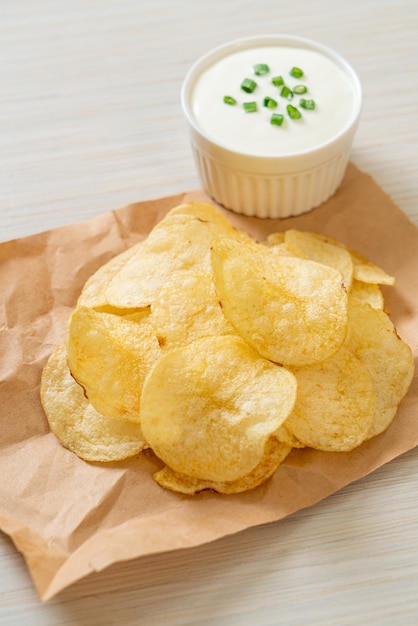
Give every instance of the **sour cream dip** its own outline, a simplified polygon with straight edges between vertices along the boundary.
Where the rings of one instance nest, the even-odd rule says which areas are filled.
[[[218,203],[236,212],[249,216],[277,218],[299,215],[316,207],[327,200],[338,188],[344,177],[362,108],[362,90],[358,77],[352,68],[339,54],[320,43],[305,38],[279,34],[258,36],[235,40],[218,47],[198,59],[186,74],[181,91],[181,101],[188,127],[194,160],[205,191]]]
[[[204,70],[197,79],[192,94],[192,111],[197,123],[208,136],[230,148],[246,153],[260,155],[278,155],[293,154],[308,150],[327,142],[341,132],[350,121],[354,110],[355,96],[352,85],[346,74],[332,61],[318,51],[286,46],[262,46],[234,52],[218,60]],[[275,86],[271,80],[280,76],[293,95],[291,99],[281,96],[283,85]],[[247,93],[241,89],[241,83],[246,77],[258,84],[252,93]],[[302,114],[298,120],[290,118],[286,108],[289,103]],[[256,75],[253,68],[259,64],[268,65],[269,71],[260,76]],[[299,106],[302,99],[313,101],[315,108],[310,111]],[[283,115],[282,125],[278,126],[270,124],[272,114]],[[244,111],[243,104],[249,102],[255,102],[258,110],[251,113]],[[294,77],[290,73],[294,66],[304,71],[302,77]],[[263,105],[265,97],[278,103],[274,109]],[[237,102],[233,105],[225,104],[223,96],[229,96]],[[299,95],[293,92],[295,87],[307,91]]]

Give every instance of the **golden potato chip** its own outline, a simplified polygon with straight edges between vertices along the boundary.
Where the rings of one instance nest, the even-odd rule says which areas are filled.
[[[344,278],[344,283],[347,290],[359,299],[367,301],[375,308],[383,308],[383,296],[378,284],[392,285],[395,279],[383,270],[337,240],[314,232],[303,232],[295,230],[288,230],[284,234],[286,244],[290,251],[304,257],[333,266],[341,272]]]
[[[394,285],[395,281],[394,277],[377,265],[339,241],[318,233],[310,233],[315,237],[323,241],[328,242],[345,249],[349,252],[352,258],[353,266],[353,278],[366,283],[382,284],[387,285]]]
[[[215,287],[225,315],[249,345],[267,359],[287,365],[303,365],[326,359],[338,350],[345,338],[347,327],[347,293],[341,282],[341,274],[335,269],[309,260],[275,255],[268,247],[254,244],[250,245],[225,238],[214,241],[212,252],[212,261]]]
[[[276,430],[274,434],[278,441],[293,448],[298,448],[296,449],[307,447],[299,441],[286,427],[286,422]]]
[[[161,288],[169,282],[181,282],[187,279],[187,274],[192,268],[210,271],[210,250],[214,237],[223,235],[240,238],[243,236],[217,211],[208,205],[205,212],[205,219],[186,211],[182,213],[175,210],[167,215],[151,232],[138,251],[111,280],[106,290],[106,299],[110,305],[121,308],[139,308],[150,306]]]
[[[293,411],[285,423],[285,427],[302,443],[306,446],[325,451],[349,451],[360,445],[366,438],[373,421],[375,413],[375,398],[373,382],[368,368],[344,345],[334,356],[320,363],[293,370],[298,386],[297,398]]]
[[[285,243],[285,231],[280,231],[278,232],[270,233],[267,238],[267,242],[269,246],[280,246]]]
[[[165,353],[157,362],[147,377],[143,389],[141,400],[141,425],[145,438],[157,456],[174,471],[184,475],[206,481],[227,482],[238,480],[249,474],[262,460],[267,439],[288,416],[294,404],[296,396],[296,384],[294,376],[284,368],[261,357],[238,336],[221,336],[201,339],[183,347],[175,348]]]
[[[353,260],[353,277],[360,281],[367,283],[387,285],[391,286],[395,284],[395,278],[384,270],[358,253],[352,250],[349,250]]]
[[[177,492],[189,495],[194,495],[205,490],[211,490],[219,493],[228,494],[234,494],[253,489],[260,485],[269,479],[288,455],[292,447],[281,443],[272,437],[266,443],[264,454],[260,462],[248,475],[233,481],[216,482],[214,481],[206,481],[177,473],[167,466],[155,473],[154,478],[161,487]]]
[[[384,305],[384,300],[382,292],[379,285],[371,283],[364,283],[355,279],[354,279],[351,286],[350,295],[361,301],[369,303],[373,308],[383,309]]]
[[[72,374],[78,383],[83,386],[88,399],[98,412],[107,417],[139,422],[140,396],[144,379],[154,362],[159,358],[161,350],[149,319],[144,313],[123,317],[97,311],[84,307],[77,307],[72,315],[68,327],[66,346],[68,365]]]
[[[293,254],[286,244],[283,242],[284,243],[279,243],[272,245],[269,246],[269,250],[273,252],[275,255],[288,256],[294,257],[298,255]]]
[[[93,308],[98,307],[104,307],[108,305],[106,297],[106,292],[107,286],[112,277],[137,253],[143,243],[140,242],[112,258],[95,272],[86,282],[79,297],[77,304],[79,306],[84,306]]]
[[[61,345],[52,354],[43,370],[41,382],[41,399],[51,430],[64,447],[70,450],[82,459],[92,462],[105,462],[122,460],[135,455],[142,451],[147,445],[144,440],[140,426],[136,424],[108,418],[98,413],[86,399],[82,387],[76,383],[67,366],[65,346]]]
[[[374,419],[369,432],[369,438],[373,437],[382,432],[390,425],[397,411],[399,403],[406,394],[410,386],[414,371],[414,361],[411,349],[398,335],[392,322],[384,311],[375,309],[366,303],[350,298],[349,303],[349,335],[348,344],[358,358],[368,369],[373,380],[376,400],[376,406]]]
[[[199,271],[190,271],[186,279],[179,283],[171,282],[161,288],[152,306],[150,319],[162,348],[166,349],[186,344],[203,337],[217,335],[235,334],[235,330],[225,317],[222,312],[215,290],[211,273]]]
[[[202,221],[210,222],[219,228],[219,231],[240,240],[248,241],[252,241],[251,237],[243,231],[234,227],[227,217],[212,205],[207,203],[195,202],[181,204],[171,209],[168,215],[190,215]]]
[[[353,275],[353,262],[350,254],[347,250],[340,246],[335,245],[329,241],[315,237],[311,233],[292,229],[288,229],[284,235],[286,245],[293,254],[301,258],[309,259],[328,266],[333,267],[341,273],[344,286],[348,291],[351,287]]]

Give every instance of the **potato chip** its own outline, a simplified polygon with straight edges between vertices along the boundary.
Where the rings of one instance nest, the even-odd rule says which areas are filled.
[[[303,445],[324,451],[349,451],[360,445],[366,438],[373,421],[375,413],[375,398],[373,382],[368,368],[344,345],[334,356],[320,363],[293,370],[298,386],[297,399],[292,413],[285,422],[285,426]]]
[[[84,306],[93,308],[98,307],[104,307],[108,305],[106,294],[107,285],[113,276],[137,253],[143,243],[140,242],[111,259],[97,270],[86,282],[79,297],[77,304],[79,306]]]
[[[395,278],[384,270],[358,253],[352,250],[349,250],[353,260],[353,276],[358,280],[367,283],[386,285],[390,286],[395,284]]]
[[[347,294],[341,281],[341,274],[335,269],[312,261],[276,255],[267,247],[255,244],[251,245],[224,238],[213,242],[212,261],[215,287],[225,315],[245,340],[261,355],[273,361],[287,365],[303,365],[326,359],[338,350],[345,338],[347,327]]]
[[[259,464],[247,475],[241,478],[231,481],[218,482],[212,481],[206,481],[177,473],[167,466],[155,473],[154,478],[161,487],[177,492],[189,495],[194,495],[203,491],[209,490],[224,494],[234,494],[253,489],[268,480],[286,458],[292,449],[291,446],[286,445],[271,437],[267,442],[265,447],[264,454]]]
[[[361,301],[366,302],[374,308],[383,309],[384,305],[384,300],[382,292],[378,284],[366,283],[353,279],[352,286],[351,285],[350,295]]]
[[[285,243],[291,252],[297,256],[308,259],[333,267],[341,273],[345,287],[348,291],[351,286],[353,275],[353,264],[351,256],[347,250],[328,241],[317,238],[310,233],[293,229],[290,229],[285,232]]]
[[[186,344],[203,337],[217,335],[235,334],[235,330],[225,317],[221,309],[215,290],[211,273],[200,271],[190,271],[182,282],[170,282],[161,288],[151,308],[151,315],[150,319],[162,348],[167,349]]]
[[[124,317],[96,311],[85,307],[78,307],[73,313],[69,322],[66,345],[68,365],[72,374],[78,383],[83,386],[88,399],[98,412],[107,417],[129,420],[139,422],[140,396],[144,379],[154,362],[159,358],[161,350],[153,328],[149,321],[149,315],[139,313]]]
[[[414,361],[411,349],[398,335],[392,322],[384,311],[375,309],[368,304],[354,299],[349,299],[349,335],[348,344],[359,359],[369,370],[374,384],[376,403],[374,419],[369,432],[369,438],[373,437],[382,432],[390,425],[397,411],[399,403],[406,394],[410,386],[414,371]]]
[[[41,399],[51,430],[64,447],[70,450],[82,459],[92,462],[102,462],[119,461],[134,456],[147,447],[140,426],[136,424],[108,418],[98,413],[86,399],[82,387],[76,383],[67,366],[65,346],[61,345],[52,354],[43,370],[41,384]]]
[[[370,283],[388,285],[394,285],[395,281],[394,277],[377,265],[339,241],[318,233],[310,233],[315,237],[323,241],[328,242],[345,249],[349,252],[352,258],[353,266],[353,278],[366,283]]]
[[[223,213],[222,213],[211,204],[198,202],[187,203],[181,204],[171,209],[168,215],[188,215],[205,222],[209,222],[218,227],[220,232],[222,232],[229,236],[245,241],[252,241],[252,238],[243,231],[236,228],[232,224]]]
[[[288,256],[294,257],[298,255],[293,254],[286,244],[283,242],[281,243],[277,243],[269,246],[270,251],[272,251],[275,255]]]
[[[267,238],[267,242],[269,246],[281,246],[281,244],[285,244],[285,231],[280,231],[278,232],[270,233]]]
[[[186,346],[172,349],[166,353],[158,360],[145,381],[141,401],[141,425],[145,438],[157,456],[174,471],[199,480],[218,482],[231,482],[245,477],[262,462],[266,443],[270,436],[288,416],[294,404],[296,396],[296,384],[294,376],[284,368],[262,358],[239,337],[232,336],[202,338]]]
[[[277,233],[278,237],[277,241],[284,240],[284,245],[277,245],[275,234],[269,236],[269,241],[275,250],[279,248],[286,248],[295,255],[329,265],[340,271],[343,277],[343,281],[347,290],[359,299],[369,302],[375,308],[383,308],[383,296],[378,283],[390,285],[394,283],[394,278],[373,263],[369,261],[337,240],[315,233],[291,229],[281,233]]]
[[[203,210],[202,205],[198,205],[199,209],[196,215],[183,209],[183,213],[173,210],[151,232],[137,253],[111,280],[106,290],[106,299],[111,306],[122,308],[141,308],[150,306],[161,288],[169,282],[181,282],[187,279],[187,273],[193,268],[210,271],[210,250],[214,237],[222,235],[240,238],[244,237],[219,212],[209,205]],[[206,217],[199,217],[199,212]]]
[[[274,434],[278,441],[285,445],[287,445],[292,448],[296,448],[298,449],[307,447],[299,441],[296,436],[291,433],[286,427],[286,422],[276,430]]]

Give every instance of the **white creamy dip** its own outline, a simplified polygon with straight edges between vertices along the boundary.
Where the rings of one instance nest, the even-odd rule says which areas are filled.
[[[234,52],[217,61],[201,73],[195,83],[192,94],[192,110],[197,124],[208,137],[233,150],[248,154],[270,156],[288,155],[310,150],[331,140],[351,123],[355,105],[355,93],[349,78],[341,68],[321,53],[309,49],[267,45]],[[302,95],[295,94],[291,101],[280,96],[281,88],[271,84],[272,77],[281,75],[287,85],[292,91],[295,85],[305,85],[308,91]],[[245,93],[240,86],[245,78],[252,78],[258,84],[253,93]],[[293,104],[301,113],[302,117],[297,120],[290,119],[286,109],[287,104]],[[257,64],[268,64],[270,73],[257,77],[252,68]],[[301,97],[315,101],[315,110],[304,110],[299,104]],[[263,106],[264,97],[271,97],[279,103],[276,109],[270,109]],[[284,118],[281,126],[271,125],[270,120],[272,113],[282,114]],[[243,109],[243,102],[257,102],[257,112],[249,113]],[[295,78],[289,74],[293,66],[302,69],[304,74],[302,78]],[[233,97],[237,102],[236,106],[225,104],[223,99],[225,95]]]

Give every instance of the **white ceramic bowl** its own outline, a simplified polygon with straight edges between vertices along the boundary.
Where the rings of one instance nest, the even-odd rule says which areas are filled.
[[[362,91],[358,77],[350,65],[336,52],[319,43],[304,38],[284,35],[267,35],[236,40],[219,47],[202,57],[191,67],[182,85],[181,97],[182,107],[188,123],[193,154],[200,178],[206,191],[216,202],[237,213],[264,218],[279,218],[302,214],[316,207],[328,199],[337,189],[343,179],[351,151],[353,138],[357,128],[362,104]],[[296,60],[298,51],[312,51],[324,57],[336,67],[350,90],[350,104],[336,130],[329,136],[316,137],[311,145],[286,152],[282,150],[264,152],[262,147],[253,150],[251,146],[234,145],[234,140],[207,130],[196,112],[195,99],[196,86],[203,81],[207,71],[219,62],[243,51],[254,52],[254,62],[261,62],[259,49],[276,48],[294,49]],[[224,106],[232,125],[238,120],[231,115],[239,116],[243,126],[243,137],[246,132],[245,125],[250,118],[245,116],[256,116],[260,113],[243,113],[242,109],[231,112],[227,104],[219,104],[219,93],[216,106]],[[293,121],[286,118],[286,103],[282,100],[279,104],[281,112],[285,114],[287,128],[265,127],[262,132],[288,132]],[[326,85],[326,91],[330,88],[333,107],[340,107],[343,97],[337,87],[333,93],[331,85]],[[303,112],[302,124],[307,124],[306,128],[313,126],[315,111]],[[245,100],[255,99],[255,94],[242,94]],[[223,110],[214,108],[215,123],[218,110],[223,116]],[[240,81],[248,71],[244,69],[241,75],[236,78]],[[328,122],[322,118],[323,129],[328,128]]]

